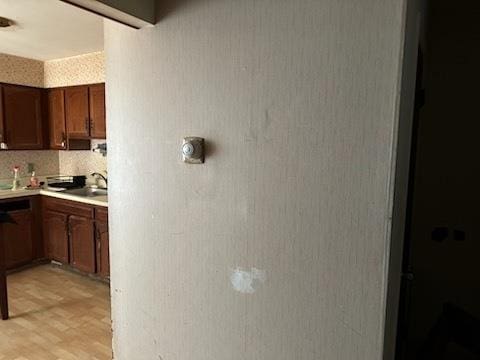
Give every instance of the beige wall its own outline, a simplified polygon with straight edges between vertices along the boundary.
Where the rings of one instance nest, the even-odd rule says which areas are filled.
[[[390,0],[341,1],[207,0],[193,2],[173,11],[154,28],[137,31],[112,23],[106,23],[107,85],[107,114],[116,120],[109,124],[110,213],[114,347],[116,360],[143,359],[209,360],[213,359],[312,360],[380,360],[382,356],[388,244],[394,130],[397,126],[404,1]],[[186,165],[180,161],[181,138],[190,134],[207,138],[209,151],[204,165]]]
[[[43,87],[44,81],[44,71],[43,62],[38,60],[28,59],[16,56],[0,53],[0,82],[7,83],[38,87]]]

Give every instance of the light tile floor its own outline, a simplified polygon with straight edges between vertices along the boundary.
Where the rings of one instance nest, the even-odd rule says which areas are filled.
[[[111,339],[110,298],[108,285],[64,270],[50,265],[43,265],[8,276],[9,303],[11,320],[0,321],[0,360],[81,360],[86,359],[112,360]]]

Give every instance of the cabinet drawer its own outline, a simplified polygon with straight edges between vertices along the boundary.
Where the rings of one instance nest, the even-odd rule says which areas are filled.
[[[102,208],[98,207],[96,208],[95,209],[95,220],[106,223],[107,221],[108,223],[108,209],[106,208]]]
[[[43,198],[45,209],[53,210],[57,212],[65,213],[70,215],[74,215],[81,216],[87,218],[92,219],[94,215],[94,208],[88,205],[82,204],[78,202],[60,199],[48,197]]]
[[[31,203],[29,198],[24,197],[20,197],[20,198],[1,200],[0,203],[0,211],[9,212],[21,211],[26,210],[30,210],[31,208]]]

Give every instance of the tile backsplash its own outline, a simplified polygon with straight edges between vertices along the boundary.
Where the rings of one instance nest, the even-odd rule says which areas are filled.
[[[62,151],[49,150],[45,151],[0,151],[0,179],[5,180],[11,179],[13,175],[13,166],[20,166],[20,174],[21,178],[30,176],[27,171],[27,163],[33,163],[37,176],[55,175],[59,174],[64,175],[86,175],[89,183],[96,182],[89,175],[94,172],[99,172],[104,174],[107,169],[107,157],[103,157],[101,154],[90,151]],[[102,143],[106,141],[92,141],[92,147],[98,143]]]
[[[7,179],[13,177],[13,166],[20,166],[20,176],[24,177],[29,175],[27,172],[27,163],[34,163],[36,173],[41,176],[44,175],[57,174],[59,170],[59,158],[58,151],[51,150],[45,151],[35,151],[4,151],[0,152],[0,179]]]
[[[93,151],[59,151],[59,173],[66,175],[88,175],[94,172],[99,172],[104,173],[107,169],[107,158],[98,153],[94,153]],[[105,141],[94,141],[92,143],[92,148],[99,143],[104,143]]]

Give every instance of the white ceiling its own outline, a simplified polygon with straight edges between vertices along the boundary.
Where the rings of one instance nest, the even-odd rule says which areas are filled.
[[[0,29],[0,53],[4,53],[41,60],[49,60],[89,53],[103,50],[103,18],[57,0],[0,0],[0,17],[5,17],[15,21],[15,26],[8,28]]]

